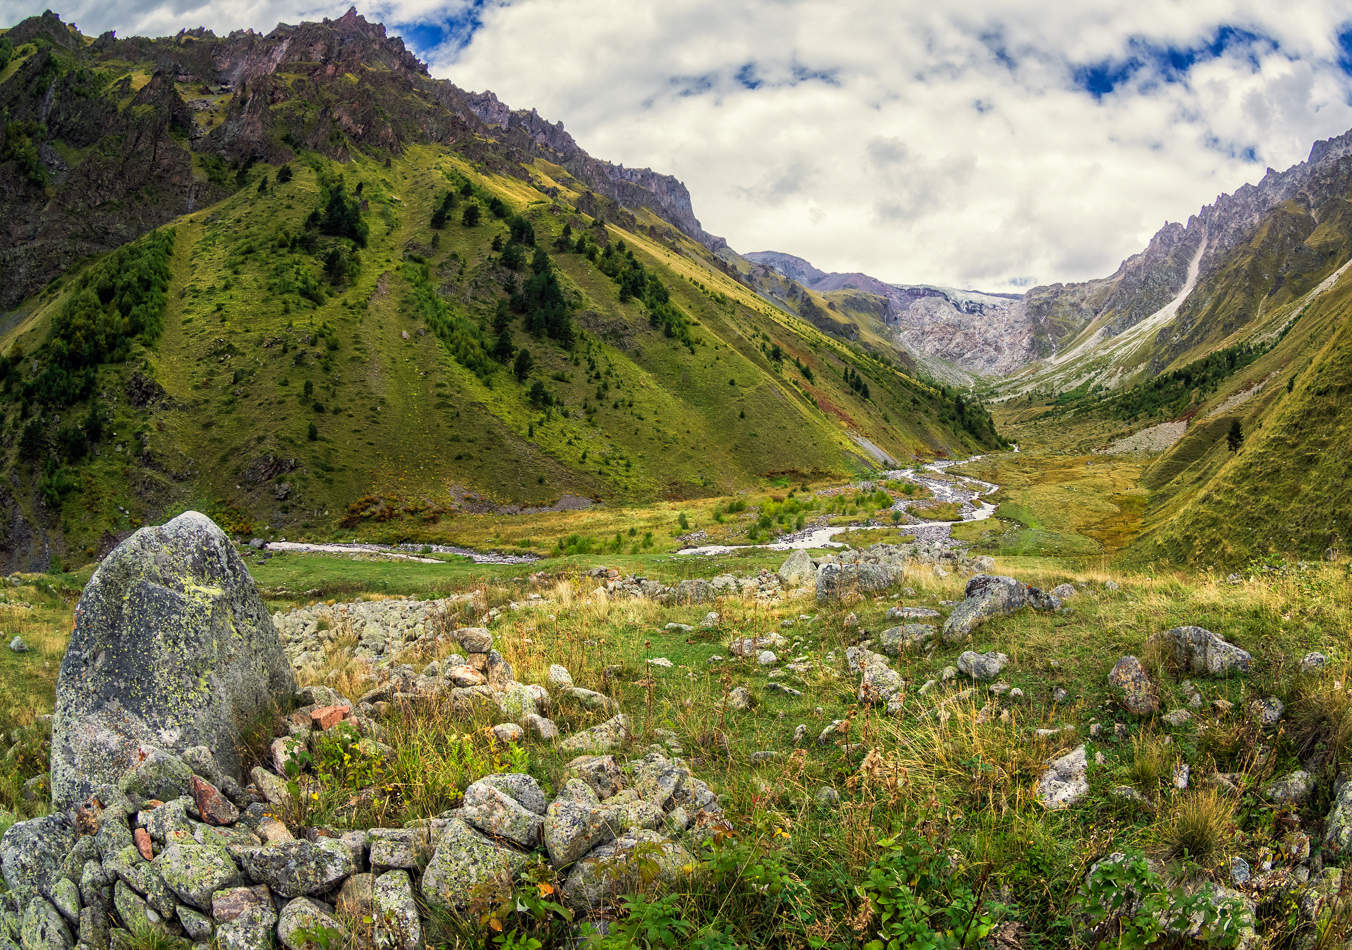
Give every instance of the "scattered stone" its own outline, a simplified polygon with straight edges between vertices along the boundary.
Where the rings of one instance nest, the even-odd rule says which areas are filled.
[[[905,652],[924,649],[932,645],[938,634],[938,628],[929,624],[909,623],[884,629],[878,636],[879,648],[885,653],[896,655]]]
[[[1115,664],[1108,677],[1109,684],[1115,692],[1119,702],[1127,712],[1137,716],[1145,716],[1152,715],[1158,711],[1159,701],[1156,691],[1139,660],[1134,656],[1124,656]]]
[[[574,681],[569,671],[561,665],[555,664],[550,666],[547,675],[546,681],[550,689],[558,691],[567,692],[574,688]]]
[[[1187,789],[1190,781],[1190,766],[1186,763],[1180,763],[1175,767],[1172,779],[1172,783],[1175,788],[1181,791]]]
[[[1328,662],[1327,656],[1320,652],[1315,651],[1306,654],[1300,662],[1300,671],[1303,673],[1315,673],[1323,670]]]
[[[1192,715],[1188,710],[1179,708],[1171,711],[1162,717],[1167,724],[1173,727],[1177,728],[1187,724],[1192,719]]]
[[[1008,656],[1000,652],[990,652],[979,654],[973,651],[965,651],[958,659],[957,664],[959,671],[970,678],[977,681],[988,681],[994,679],[1005,667],[1009,661]]]
[[[1072,598],[1077,595],[1077,590],[1071,583],[1064,583],[1059,585],[1051,590],[1051,595],[1063,601]]]
[[[794,550],[780,567],[777,572],[779,578],[786,586],[795,587],[801,587],[810,585],[815,581],[817,570],[806,550]]]
[[[1038,788],[1039,798],[1048,809],[1066,808],[1080,800],[1088,792],[1086,747],[1082,744],[1070,752],[1049,762],[1047,769],[1039,779]]]
[[[1052,696],[1053,702],[1060,704],[1061,703],[1065,703],[1069,698],[1068,691],[1061,687],[1056,687],[1053,691]]]
[[[1054,597],[1009,577],[981,574],[971,579],[965,587],[965,600],[956,607],[941,629],[944,642],[956,643],[966,640],[975,628],[993,618],[1010,614],[1027,607],[1041,611],[1052,611],[1060,608],[1060,602]]]
[[[136,849],[144,860],[149,861],[153,859],[153,846],[150,834],[144,827],[140,827],[133,830],[133,839]]]
[[[669,658],[663,657],[656,657],[647,659],[648,665],[664,668],[670,668],[673,666],[673,662]]]
[[[739,686],[731,690],[728,695],[728,703],[729,707],[735,710],[742,711],[748,710],[751,706],[752,702],[751,695],[745,687]]]
[[[226,535],[204,515],[189,511],[162,526],[142,528],[112,551],[94,572],[77,605],[75,628],[58,678],[51,760],[52,803],[62,809],[83,800],[99,785],[118,783],[141,747],[169,744],[169,752],[205,744],[227,774],[239,775],[240,723],[252,721],[295,691],[295,679],[280,640],[248,570]]]
[[[1195,675],[1225,676],[1236,672],[1248,672],[1251,664],[1251,655],[1204,628],[1193,626],[1183,626],[1156,635],[1150,639],[1165,648],[1177,666]]]
[[[835,788],[828,786],[823,786],[814,794],[814,799],[817,804],[824,807],[831,807],[839,804],[840,800],[839,792]]]
[[[917,620],[933,619],[940,617],[940,612],[932,608],[908,606],[894,606],[888,610],[886,615],[888,619]]]
[[[520,743],[524,737],[524,729],[516,723],[505,723],[492,726],[492,731],[497,741],[504,745]],[[527,714],[534,719],[540,719],[536,714]]]
[[[1250,712],[1253,719],[1264,727],[1269,728],[1273,727],[1282,719],[1285,709],[1284,703],[1276,697],[1269,696],[1256,700],[1250,704]]]
[[[21,653],[28,652],[29,648],[21,636],[15,635],[9,643],[9,649],[15,653]]]
[[[315,709],[309,714],[315,727],[321,731],[325,731],[332,728],[345,719],[351,713],[351,707],[345,703],[340,705],[331,705]]]
[[[778,660],[777,654],[770,650],[763,650],[757,656],[757,663],[761,666],[769,666],[775,664]]]
[[[1267,798],[1275,803],[1282,804],[1304,804],[1310,797],[1314,788],[1314,778],[1305,770],[1296,770],[1268,784],[1265,793]]]
[[[1231,859],[1229,871],[1231,880],[1236,886],[1241,886],[1249,882],[1251,875],[1250,865],[1243,858],[1235,857]]]

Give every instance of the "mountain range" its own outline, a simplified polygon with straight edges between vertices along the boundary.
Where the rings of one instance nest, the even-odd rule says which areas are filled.
[[[219,36],[198,28],[158,39],[83,36],[52,12],[20,22],[0,36],[0,274],[0,569],[86,562],[139,526],[191,505],[240,533],[440,540],[458,515],[712,495],[871,471],[899,460],[967,455],[1003,444],[980,403],[924,374],[907,355],[858,347],[786,312],[738,281],[725,244],[700,228],[684,185],[670,177],[589,157],[559,125],[432,77],[398,38],[351,11],[337,19]]]

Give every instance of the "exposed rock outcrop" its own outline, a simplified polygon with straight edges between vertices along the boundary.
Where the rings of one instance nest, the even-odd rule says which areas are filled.
[[[241,728],[295,692],[295,679],[256,586],[226,535],[203,514],[188,512],[161,526],[141,529],[111,553],[95,572],[77,604],[75,630],[59,671],[52,745],[52,798],[58,808],[71,806],[102,784],[115,784],[154,748],[176,751],[205,745],[225,772],[238,778]]]

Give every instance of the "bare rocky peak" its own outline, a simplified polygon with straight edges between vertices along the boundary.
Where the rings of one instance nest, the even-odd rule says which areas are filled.
[[[599,193],[631,208],[642,207],[648,208],[709,248],[717,251],[725,242],[705,231],[694,214],[690,194],[685,185],[675,177],[644,168],[635,169],[593,158],[580,147],[561,123],[547,121],[534,109],[513,110],[490,91],[466,93],[463,101],[473,113],[488,129],[520,134],[543,156],[562,165]]]

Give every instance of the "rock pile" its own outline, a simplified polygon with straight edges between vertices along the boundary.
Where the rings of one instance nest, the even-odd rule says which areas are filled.
[[[628,762],[616,757],[631,741],[628,720],[605,695],[577,687],[565,667],[551,667],[548,687],[517,682],[486,628],[466,627],[436,633],[462,651],[429,664],[421,671],[386,662],[381,685],[354,701],[322,685],[296,690],[279,638],[238,558],[212,522],[194,513],[133,536],[101,565],[82,597],[78,630],[62,672],[52,770],[66,776],[54,814],[14,825],[0,839],[0,868],[9,890],[0,897],[0,934],[17,933],[24,949],[108,948],[117,930],[152,930],[218,950],[313,947],[317,931],[344,942],[355,923],[376,946],[416,950],[425,942],[423,908],[455,913],[482,899],[506,899],[515,873],[532,861],[548,861],[564,876],[563,899],[583,916],[604,911],[639,883],[673,884],[691,863],[694,843],[723,814],[715,795],[667,746],[654,746]],[[319,736],[342,727],[372,756],[389,756],[380,722],[393,703],[441,698],[454,713],[486,712],[503,720],[493,731],[501,741],[557,739],[550,689],[610,718],[558,741],[573,758],[553,802],[529,774],[488,774],[466,787],[460,807],[405,827],[342,831],[306,825],[297,801],[316,779],[304,773]],[[238,744],[217,747],[217,735],[187,713],[179,699],[191,694],[201,715],[239,724],[228,713],[265,698],[294,705],[264,764],[239,777]],[[411,628],[437,623],[438,604],[347,605],[354,622]],[[102,670],[131,670],[133,698],[109,697]],[[117,732],[107,722],[109,709],[135,711],[141,718]],[[319,633],[317,613],[295,623],[298,638]],[[144,637],[152,648],[138,660],[126,646],[132,636]],[[158,696],[166,713],[154,719]]]

